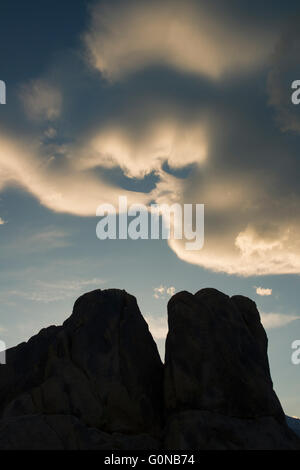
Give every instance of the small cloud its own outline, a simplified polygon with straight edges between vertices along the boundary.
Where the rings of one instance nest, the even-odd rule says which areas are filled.
[[[0,225],[3,225],[7,223],[8,222],[4,221],[0,216]]]
[[[255,289],[256,287],[256,294],[262,296],[268,296],[272,295],[272,289],[268,288],[258,287],[254,286]]]
[[[261,320],[263,325],[266,329],[270,329],[282,327],[287,325],[292,322],[296,320],[300,320],[299,316],[292,315],[288,315],[276,313],[262,313],[261,316]]]
[[[53,229],[50,228],[35,234],[31,237],[31,241],[35,243],[44,243],[48,245],[62,246],[61,245],[61,240],[65,238],[67,235],[65,231]]]
[[[172,287],[167,288],[167,294],[171,296],[172,296],[174,295],[176,290],[175,287],[171,286]]]
[[[154,298],[158,299],[161,298],[163,299],[165,294],[169,296],[173,296],[174,295],[176,290],[175,287],[172,286],[168,287],[162,285],[154,289]]]

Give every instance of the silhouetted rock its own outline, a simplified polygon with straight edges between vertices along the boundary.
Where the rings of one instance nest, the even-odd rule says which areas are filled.
[[[0,449],[3,450],[54,450],[123,450],[158,449],[160,444],[158,440],[147,434],[136,435],[116,433],[109,434],[98,429],[85,426],[83,422],[74,416],[68,415],[53,415],[42,414],[38,415],[25,415],[11,418],[7,418],[0,421]]]
[[[247,298],[240,296],[230,297],[214,289],[202,289],[194,295],[187,292],[181,292],[172,297],[168,305],[169,332],[167,338],[164,388],[165,392],[165,406],[168,414],[165,446],[169,449],[239,449],[259,449],[293,448],[299,446],[298,440],[285,424],[285,417],[279,401],[273,389],[267,355],[267,338],[254,302]]]
[[[300,449],[299,440],[286,424],[281,406],[273,390],[267,355],[267,338],[254,302],[241,296],[229,297],[213,289],[204,289],[193,295],[182,291],[169,301],[169,331],[166,346],[166,362],[164,370],[155,344],[134,297],[121,290],[111,289],[106,291],[97,290],[83,295],[76,301],[71,317],[61,326],[44,329],[29,341],[7,351],[7,364],[0,367],[0,449],[104,449],[108,450],[169,449]]]
[[[67,448],[87,447],[91,432],[95,438],[95,431],[86,428],[95,428],[109,434],[117,433],[122,434],[128,443],[131,435],[147,434],[154,437],[159,436],[162,412],[162,379],[163,367],[156,347],[147,325],[138,308],[135,298],[123,291],[111,289],[104,291],[97,290],[84,295],[76,301],[72,315],[61,327],[51,327],[43,330],[29,341],[7,351],[7,365],[0,367],[0,412],[4,420],[0,425],[0,448],[3,447],[3,426],[13,432],[12,447],[18,447],[20,442],[36,448],[49,447],[61,447],[65,441]],[[109,447],[116,440],[106,439]],[[58,435],[63,437],[58,445]],[[34,435],[35,431],[39,436],[36,441]],[[47,428],[49,432],[49,441],[47,441]],[[68,432],[74,426],[74,433]],[[74,436],[73,440],[69,438],[69,434]],[[28,434],[27,428],[32,429]]]

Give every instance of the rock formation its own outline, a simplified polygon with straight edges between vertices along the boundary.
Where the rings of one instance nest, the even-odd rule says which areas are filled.
[[[230,297],[214,289],[202,289],[194,295],[187,292],[179,292],[169,301],[168,310],[169,331],[166,343],[165,377],[164,382],[165,406],[168,414],[165,447],[172,449],[187,449],[191,448],[204,449],[270,449],[293,448],[296,440],[285,424],[285,417],[279,401],[273,389],[267,355],[267,338],[254,302],[247,298],[240,296]]]
[[[123,291],[111,289],[104,291],[97,290],[84,295],[76,301],[72,315],[61,327],[50,327],[43,330],[29,341],[7,351],[7,365],[0,366],[0,411],[2,418],[0,422],[0,448],[90,448],[121,448],[157,446],[156,438],[161,430],[163,368],[156,345],[138,308],[135,298]]]
[[[76,301],[71,317],[61,326],[52,326],[43,330],[27,342],[7,351],[7,364],[0,366],[0,449],[122,449],[126,450],[151,449],[300,449],[300,439],[287,427],[281,406],[273,390],[267,355],[267,338],[254,302],[241,296],[229,297],[213,289],[203,289],[194,295],[184,292],[175,295],[168,304],[169,330],[166,345],[166,363],[163,367],[155,344],[134,297],[121,290],[110,289],[105,291],[97,290],[83,295]]]

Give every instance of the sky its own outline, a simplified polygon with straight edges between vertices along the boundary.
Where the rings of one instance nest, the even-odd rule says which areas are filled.
[[[274,387],[287,414],[300,417],[300,365],[293,365],[291,343],[300,338],[299,280],[300,266],[299,213],[300,191],[300,107],[291,103],[291,83],[300,78],[300,8],[298,2],[264,1],[152,0],[94,1],[2,0],[0,8],[0,79],[6,82],[6,105],[0,105],[0,337],[10,347],[28,339],[42,328],[63,322],[71,313],[74,302],[79,295],[92,289],[121,288],[135,295],[163,357],[167,322],[167,301],[176,291],[187,290],[193,293],[204,287],[214,287],[230,295],[246,295],[256,302],[269,338],[269,357]],[[127,196],[129,203],[205,204],[205,241],[202,250],[187,251],[184,240],[99,240],[96,235],[97,207],[105,202],[118,206],[118,196]]]

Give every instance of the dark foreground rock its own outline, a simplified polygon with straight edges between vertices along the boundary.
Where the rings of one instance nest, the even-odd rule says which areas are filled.
[[[169,331],[166,342],[166,355],[164,389],[167,414],[167,428],[165,436],[165,447],[169,449],[293,449],[300,445],[297,437],[287,428],[283,411],[279,401],[274,391],[269,369],[267,353],[267,338],[254,302],[247,298],[240,296],[230,297],[214,289],[202,289],[194,295],[187,292],[179,292],[169,301],[168,310]]]
[[[104,291],[97,290],[84,295],[76,301],[72,316],[60,327],[51,327],[43,330],[29,341],[7,351],[7,365],[0,367],[0,411],[2,418],[0,422],[0,448],[94,448],[152,447],[160,436],[162,409],[162,380],[163,368],[156,345],[138,308],[135,298],[123,291],[111,289]],[[137,438],[132,442],[134,434]]]
[[[156,346],[134,298],[124,291],[111,289],[104,291],[97,290],[84,295],[76,301],[72,315],[62,326],[44,329],[29,341],[7,351],[7,364],[0,367],[0,449],[105,449],[109,450],[168,449],[300,449],[300,439],[287,427],[281,406],[273,390],[267,355],[267,339],[254,302],[239,296],[230,298],[213,289],[205,289],[194,295],[184,292],[175,295],[169,302],[169,330],[166,346],[166,364],[163,368]]]

